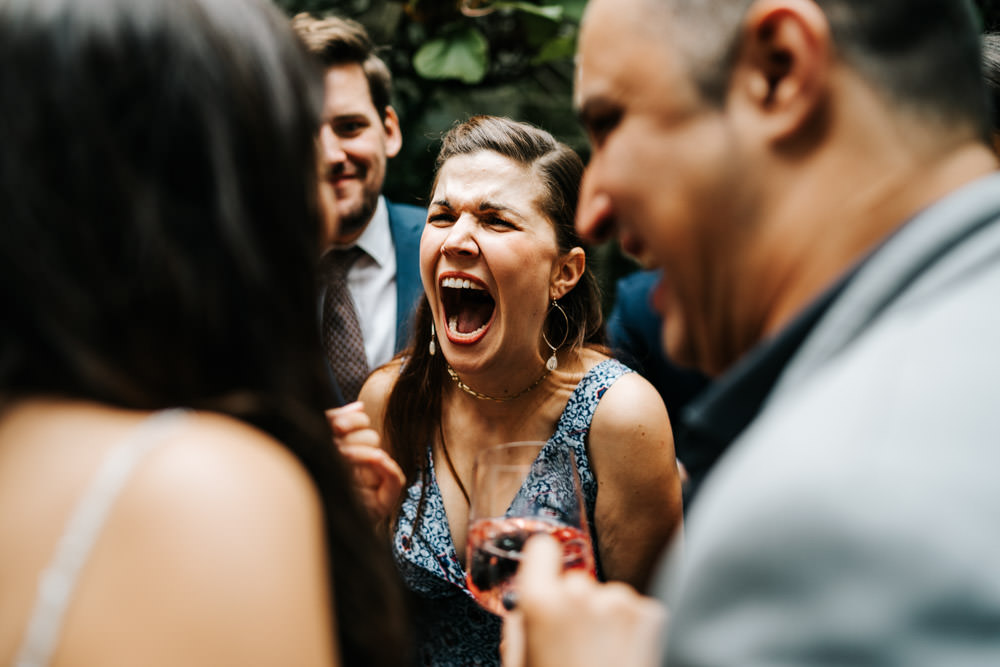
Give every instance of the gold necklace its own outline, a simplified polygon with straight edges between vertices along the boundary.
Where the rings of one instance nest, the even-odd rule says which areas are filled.
[[[449,364],[445,364],[449,375],[456,383],[458,387],[466,393],[480,400],[487,400],[497,402],[507,402],[516,399],[534,389],[542,382],[546,379],[550,372],[548,368],[531,384],[519,392],[510,396],[499,398],[484,394],[473,389],[463,382]]]

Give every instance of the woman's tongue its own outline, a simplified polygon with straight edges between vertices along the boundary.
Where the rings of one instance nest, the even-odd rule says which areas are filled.
[[[458,309],[458,313],[454,313],[449,316],[449,326],[451,330],[461,334],[470,334],[482,328],[487,322],[492,309],[487,307],[484,303],[484,305],[466,305]]]

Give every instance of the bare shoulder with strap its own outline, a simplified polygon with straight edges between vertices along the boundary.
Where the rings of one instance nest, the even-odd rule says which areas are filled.
[[[14,663],[15,667],[40,667],[48,664],[57,645],[66,609],[72,597],[80,571],[87,559],[122,488],[139,462],[178,427],[186,414],[185,410],[175,409],[155,413],[142,422],[111,450],[76,506],[56,547],[54,555],[40,577],[38,591],[25,637]]]

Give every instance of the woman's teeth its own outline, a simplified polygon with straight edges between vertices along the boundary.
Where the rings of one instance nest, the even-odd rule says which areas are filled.
[[[448,328],[455,335],[463,337],[471,337],[476,335],[483,331],[487,327],[488,323],[485,323],[474,331],[470,332],[460,332],[458,329],[458,317],[454,315],[448,318]]]
[[[452,275],[439,278],[442,306],[445,312],[447,329],[453,340],[473,342],[483,335],[491,323],[496,304],[483,284],[474,279]]]
[[[463,279],[452,277],[447,277],[442,279],[440,284],[443,287],[459,289],[470,289],[483,291],[483,288],[479,285],[467,279]]]

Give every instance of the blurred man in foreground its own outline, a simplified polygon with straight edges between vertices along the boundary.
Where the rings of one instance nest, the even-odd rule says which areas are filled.
[[[591,0],[582,28],[576,97],[593,148],[578,215],[578,230],[595,240],[615,231],[625,250],[664,274],[654,299],[665,320],[664,341],[670,356],[716,376],[712,390],[698,400],[696,428],[718,457],[688,517],[683,557],[675,549],[660,591],[670,610],[664,658],[667,665],[1000,665],[1000,565],[988,555],[1000,552],[994,472],[1000,465],[1000,421],[996,385],[1000,372],[1000,180],[990,148],[977,31],[971,4],[963,0],[715,0]],[[659,621],[655,608],[630,592],[557,574],[551,543],[530,544],[520,609],[508,625],[508,662],[516,664],[527,647],[527,664],[651,664],[649,640]]]

